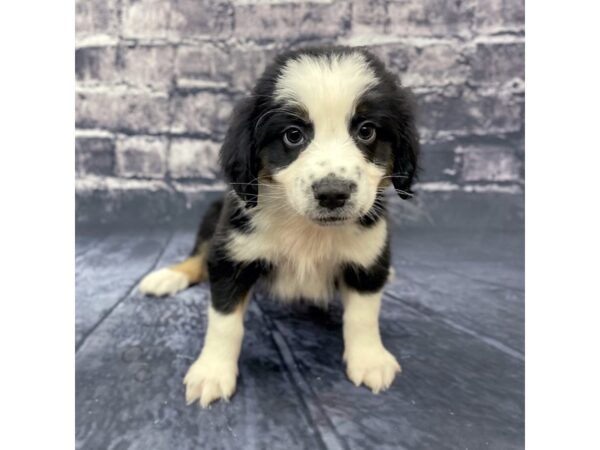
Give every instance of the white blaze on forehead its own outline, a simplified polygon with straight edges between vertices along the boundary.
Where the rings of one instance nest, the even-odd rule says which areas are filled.
[[[384,173],[383,168],[367,160],[350,135],[349,124],[361,96],[379,82],[363,53],[355,52],[350,54],[324,55],[320,56],[302,55],[286,63],[275,85],[275,99],[285,104],[296,105],[306,111],[314,128],[314,136],[293,162],[273,173],[273,180],[283,187],[288,202],[299,214],[314,218],[322,214],[312,188],[313,182],[331,174],[352,181],[356,187],[345,213],[353,217],[364,214],[372,207],[380,180]]]
[[[377,83],[377,79],[374,72],[369,66],[364,56],[358,52],[344,55],[327,55],[319,56],[303,55],[287,63],[276,83],[275,94],[276,99],[297,104],[305,109],[315,126],[315,133],[319,134],[328,130],[332,131],[339,126],[348,122],[352,116],[358,100],[364,92]]]

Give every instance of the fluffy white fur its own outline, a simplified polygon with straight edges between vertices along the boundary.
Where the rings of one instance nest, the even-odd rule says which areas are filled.
[[[153,272],[145,276],[140,283],[139,290],[143,293],[148,295],[159,296],[172,295],[182,290],[186,289],[189,285],[189,281],[186,275],[180,272],[175,271],[168,268],[164,268]]]
[[[344,359],[347,365],[347,374],[351,381],[358,386],[365,383],[375,394],[390,387],[395,377],[396,373],[400,372],[401,368],[394,356],[386,350],[381,341],[378,322],[381,299],[381,293],[369,294],[362,294],[342,287],[342,299],[344,306],[343,326],[344,346]]]
[[[365,214],[372,206],[379,183],[385,174],[385,169],[367,161],[350,135],[348,128],[349,122],[355,111],[357,102],[363,93],[378,80],[360,53],[328,58],[303,56],[287,64],[277,82],[275,92],[278,99],[297,105],[308,113],[310,119],[314,126],[314,138],[294,162],[284,169],[273,175],[273,179],[285,187],[285,194],[291,206],[300,214],[310,217],[316,214],[312,188],[313,181],[321,179],[330,174],[355,182],[358,187],[352,201],[345,209],[348,216],[355,217]]]
[[[238,360],[241,348],[244,331],[244,321],[246,301],[232,313],[225,315],[215,311],[210,305],[208,312],[208,325],[203,348],[199,357],[189,369],[184,379],[186,387],[186,400],[189,405],[198,399],[201,407],[206,407],[212,402],[221,398],[228,400],[235,391],[238,371]]]
[[[282,199],[270,198],[252,211],[254,230],[251,234],[232,232],[228,248],[232,258],[241,262],[263,258],[274,263],[276,267],[269,284],[272,293],[275,298],[283,300],[293,300],[302,297],[324,305],[333,295],[334,287],[333,282],[342,263],[355,263],[366,268],[374,263],[385,244],[387,223],[382,220],[370,228],[365,228],[353,223],[328,227],[321,226],[297,214]]]
[[[276,99],[294,103],[306,109],[315,123],[328,124],[336,124],[350,120],[348,114],[352,111],[358,98],[368,89],[377,83],[377,78],[362,54],[356,53],[345,55],[337,55],[330,57],[315,57],[308,55],[303,55],[295,59],[290,60],[283,69],[276,86],[275,93]]]

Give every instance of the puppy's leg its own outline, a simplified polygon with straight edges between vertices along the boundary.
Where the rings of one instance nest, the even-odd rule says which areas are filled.
[[[139,286],[139,290],[146,295],[159,296],[171,295],[185,289],[189,286],[205,281],[208,277],[207,274],[206,261],[209,243],[215,231],[220,213],[223,207],[223,201],[219,200],[211,204],[204,216],[196,236],[196,240],[192,251],[189,257],[180,263],[154,271],[144,277]]]
[[[347,365],[347,375],[354,384],[358,386],[363,383],[375,393],[387,389],[393,383],[396,373],[402,371],[395,357],[385,349],[381,340],[379,329],[379,315],[381,300],[381,291],[376,293],[361,293],[353,289],[345,287],[342,291],[342,299],[344,306],[343,325],[344,349],[344,359]]]
[[[220,398],[228,399],[235,391],[238,368],[237,364],[243,337],[243,319],[251,288],[261,274],[267,270],[265,264],[259,261],[242,263],[232,260],[227,251],[225,242],[215,242],[208,258],[208,265],[211,293],[211,303],[208,314],[208,326],[203,349],[198,359],[190,368],[184,380],[186,387],[186,399],[188,404],[198,400],[203,407]]]
[[[191,256],[182,262],[175,265],[157,270],[145,276],[140,283],[139,290],[146,295],[159,296],[172,295],[187,288],[188,286],[199,283],[206,280],[205,257],[205,252]]]
[[[208,312],[208,325],[203,348],[199,357],[189,369],[184,379],[186,386],[186,400],[189,405],[198,399],[201,406],[205,407],[215,400],[221,398],[228,400],[235,391],[238,368],[238,362],[244,331],[243,323],[248,297],[231,312],[226,314],[218,311],[210,304]]]

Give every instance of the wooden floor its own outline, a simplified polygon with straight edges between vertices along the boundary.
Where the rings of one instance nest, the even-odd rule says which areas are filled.
[[[144,298],[135,288],[146,272],[173,262],[190,252],[195,230],[78,229],[76,252],[76,442],[79,449],[183,450],[188,449],[454,449],[515,449],[524,447],[524,264],[522,231],[483,232],[430,229],[395,229],[393,236],[393,259],[396,272],[395,280],[387,286],[381,317],[382,338],[388,349],[397,356],[404,370],[390,390],[377,396],[350,383],[343,372],[341,315],[338,303],[327,312],[304,306],[286,307],[264,298],[254,298],[247,315],[237,392],[229,404],[220,402],[206,410],[185,405],[182,378],[199,351],[206,324],[207,286],[201,285],[166,299]]]

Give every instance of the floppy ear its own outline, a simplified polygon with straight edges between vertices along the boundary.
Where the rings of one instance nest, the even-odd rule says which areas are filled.
[[[254,132],[253,118],[255,102],[251,97],[243,100],[238,104],[233,113],[230,126],[226,134],[220,153],[220,162],[224,175],[236,193],[245,203],[247,208],[253,207],[257,205],[258,185],[257,179],[259,168]]]
[[[396,112],[396,120],[395,145],[393,149],[392,181],[398,195],[403,199],[413,198],[413,193],[411,187],[418,168],[418,159],[420,150],[419,137],[415,122],[414,103],[411,92],[403,88],[399,88],[395,104]]]

